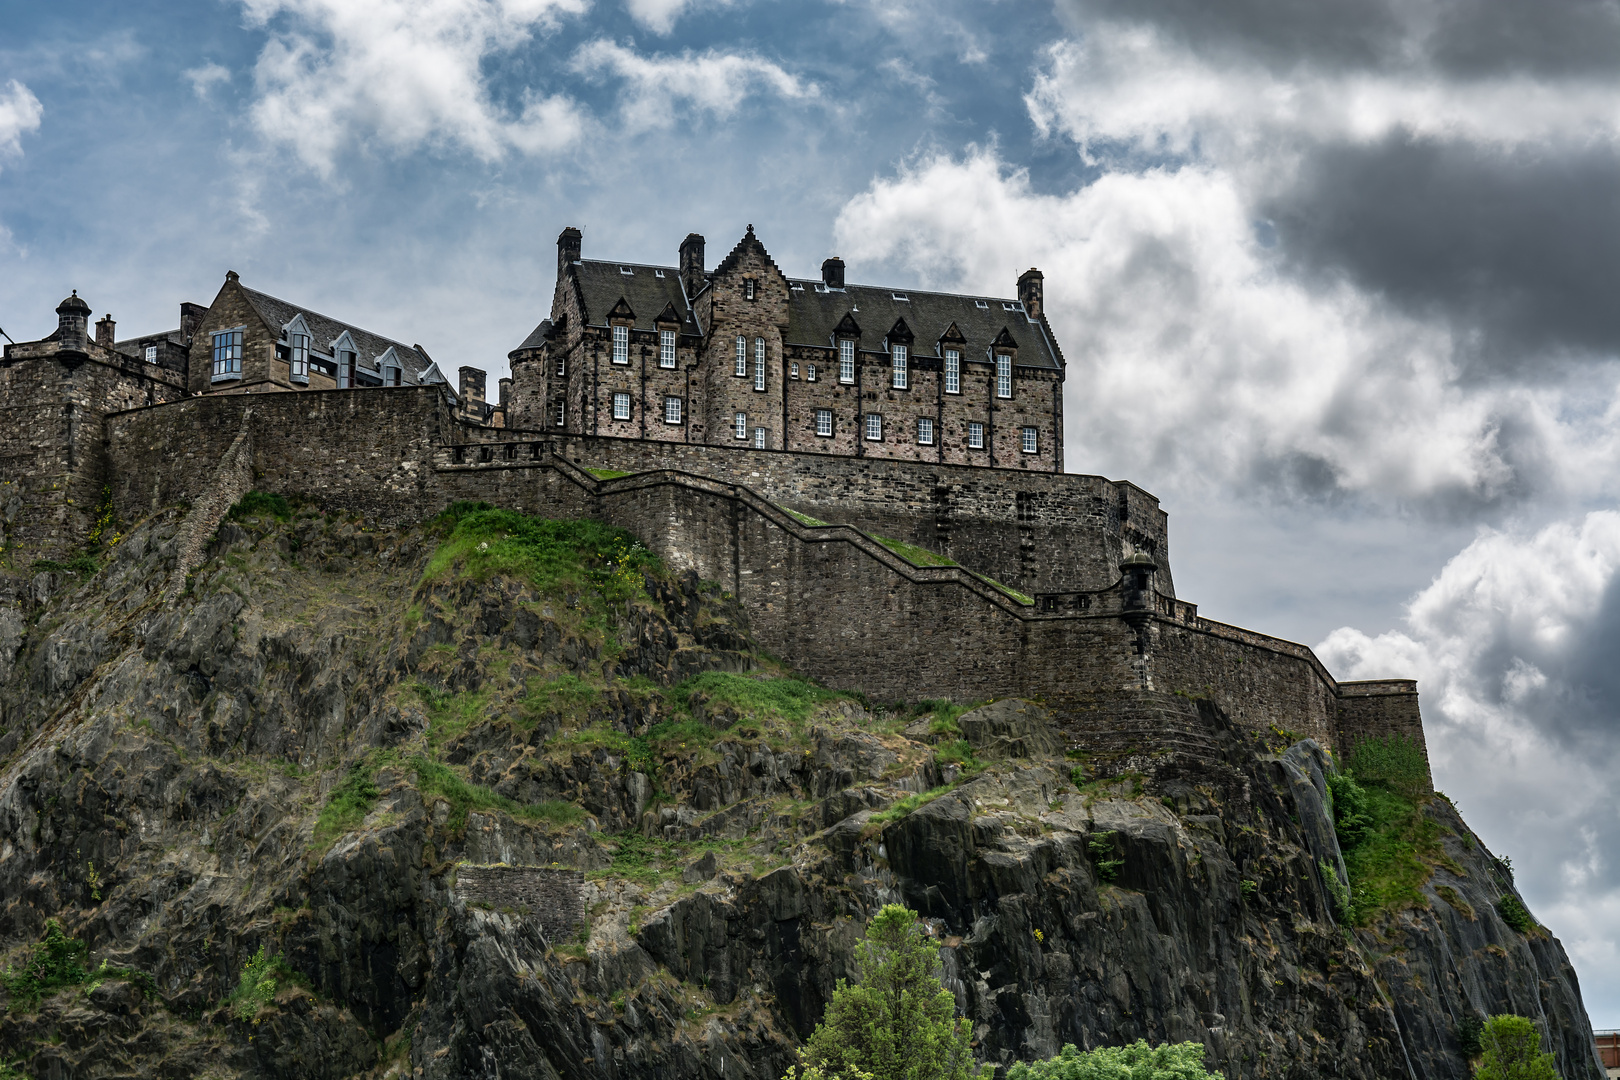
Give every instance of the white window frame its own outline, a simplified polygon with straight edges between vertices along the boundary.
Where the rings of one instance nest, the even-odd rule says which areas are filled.
[[[744,412],[736,412],[734,415],[734,438],[738,440],[746,440],[749,434],[748,429],[747,414]]]
[[[800,379],[800,370],[798,362],[792,362],[790,366],[790,377],[793,379]]]
[[[812,363],[807,365],[806,370],[806,382],[817,382],[817,365]]]
[[[556,377],[565,377],[567,373],[567,366],[566,355],[557,357]]]
[[[630,363],[629,350],[629,327],[621,323],[616,323],[611,327],[612,337],[612,364],[625,365]]]
[[[984,449],[985,442],[984,437],[984,423],[975,421],[970,421],[967,426],[967,445],[969,449]]]
[[[906,345],[897,343],[891,346],[892,376],[892,388],[901,390],[908,389],[908,349]]]
[[[756,299],[757,284],[755,278],[746,278],[744,282],[745,288],[745,300],[752,301]]]
[[[870,413],[865,415],[865,441],[879,442],[883,441],[883,430],[882,413]]]
[[[996,387],[997,397],[1003,399],[1009,399],[1013,396],[1012,381],[1012,359],[1010,354],[998,353],[995,358],[996,368]]]
[[[764,337],[755,337],[754,342],[753,389],[757,392],[762,392],[766,390],[766,345]]]
[[[958,349],[944,349],[945,394],[961,394],[961,355]]]
[[[566,403],[559,401],[556,406],[556,411],[555,426],[559,428],[565,427],[566,413]]]
[[[674,369],[677,363],[676,358],[677,334],[672,330],[660,330],[659,368]]]
[[[747,377],[748,372],[747,341],[745,337],[739,335],[736,339],[734,369],[734,377]]]
[[[934,421],[932,417],[919,417],[917,423],[917,440],[920,445],[934,445]]]
[[[144,349],[144,358],[147,363],[157,363],[157,358],[158,350],[156,345],[147,345]]]
[[[843,384],[853,384],[855,380],[855,343],[851,338],[839,339],[839,381]]]
[[[683,412],[683,399],[677,396],[668,395],[664,400],[664,423],[669,424],[681,424]]]
[[[1026,454],[1037,454],[1039,450],[1038,428],[1033,426],[1024,426],[1021,431],[1021,451]]]
[[[242,374],[245,326],[214,332],[212,336],[212,381],[221,381],[241,378]]]
[[[756,449],[763,449],[767,448],[766,437],[766,429],[763,427],[754,427],[752,434],[752,447]]]
[[[627,392],[613,392],[612,397],[612,418],[616,421],[627,421],[631,419],[632,405],[631,394]]]
[[[831,409],[816,409],[816,435],[824,439],[832,439],[833,427],[833,415]]]
[[[294,330],[289,332],[289,371],[292,381],[307,384],[309,380],[309,360],[311,336],[306,332]]]

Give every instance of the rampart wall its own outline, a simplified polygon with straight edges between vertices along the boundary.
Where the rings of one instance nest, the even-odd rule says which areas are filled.
[[[312,498],[328,510],[352,512],[379,524],[414,524],[458,499],[480,499],[529,513],[595,517],[631,529],[673,566],[725,584],[745,607],[758,641],[799,669],[839,688],[860,689],[881,700],[1022,696],[1047,701],[1078,746],[1108,733],[1112,749],[1146,748],[1172,727],[1195,739],[1187,720],[1194,700],[1214,701],[1245,729],[1284,729],[1331,744],[1396,730],[1422,740],[1414,695],[1367,691],[1348,698],[1307,647],[1198,617],[1196,607],[1149,587],[1133,592],[1127,578],[1025,604],[959,566],[916,567],[853,525],[808,526],[747,485],[667,468],[600,481],[573,463],[571,449],[515,433],[501,441],[470,440],[433,390],[389,387],[360,395],[339,391],[276,395],[202,397],[109,417],[106,440],[116,506],[125,520],[196,497],[244,427],[250,432],[258,488]],[[627,450],[606,467],[636,464]]]

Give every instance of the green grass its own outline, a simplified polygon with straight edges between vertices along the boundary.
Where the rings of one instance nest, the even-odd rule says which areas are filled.
[[[868,821],[868,825],[883,825],[903,818],[923,806],[952,791],[956,784],[937,787],[925,792],[911,794],[903,797],[884,810],[874,813]]]
[[[333,791],[317,817],[313,838],[316,845],[324,845],[360,827],[381,795],[374,779],[376,770],[374,765],[357,764]]]
[[[1356,745],[1345,762],[1345,770],[1364,785],[1377,785],[1400,793],[1412,799],[1427,793],[1428,771],[1425,753],[1413,740],[1399,734],[1386,738],[1372,738],[1364,740]]]
[[[251,517],[271,517],[284,522],[291,519],[293,509],[282,495],[253,490],[244,495],[227,513],[227,519],[235,521]]]
[[[901,540],[874,535],[873,538],[890,550],[918,566],[959,566],[956,561],[944,556]]]
[[[1033,597],[1016,590],[982,574],[974,574],[975,577],[1023,605],[1031,606],[1035,603]]]
[[[533,804],[524,804],[498,794],[487,787],[467,782],[448,766],[418,756],[409,762],[418,790],[426,801],[436,797],[444,797],[451,807],[447,825],[453,830],[464,828],[469,812],[476,810],[492,810],[504,812],[515,818],[555,826],[570,826],[585,820],[585,812],[575,804],[556,800]]]
[[[1445,856],[1440,843],[1443,828],[1423,813],[1421,802],[1381,781],[1361,782],[1359,777],[1347,772],[1330,778],[1336,829],[1350,879],[1350,923],[1365,927],[1381,915],[1410,907],[1424,907],[1428,902],[1422,888],[1431,876],[1433,866]]]
[[[477,503],[457,503],[440,515],[434,523],[444,537],[424,573],[424,582],[468,576],[480,581],[499,575],[529,582],[545,595],[572,595],[592,615],[606,607],[645,597],[644,574],[661,572],[661,562],[628,531],[587,519],[563,520],[538,518]]]
[[[960,766],[963,777],[971,777],[982,771],[986,767],[985,763],[974,755],[971,745],[964,738],[939,743],[935,753],[935,760],[942,765],[956,764]]]
[[[802,513],[782,505],[775,504],[778,508],[802,524],[814,527],[826,527],[829,523]]]
[[[1536,922],[1524,904],[1514,894],[1505,894],[1496,902],[1496,907],[1503,920],[1518,933],[1525,934],[1534,933],[1538,927]]]
[[[629,471],[590,467],[585,467],[584,470],[598,480],[608,480],[622,477],[632,475]]]
[[[9,1009],[32,1010],[41,998],[63,988],[81,986],[88,992],[109,977],[135,982],[145,994],[156,992],[151,976],[131,969],[111,966],[104,961],[96,970],[85,966],[89,948],[84,943],[68,936],[55,918],[47,919],[40,941],[31,948],[21,968],[8,968],[0,974],[0,980],[10,999]]]
[[[79,551],[65,561],[58,561],[45,559],[35,560],[31,565],[32,571],[41,572],[69,573],[87,579],[95,575],[100,570],[100,561],[89,552]]]
[[[239,978],[238,986],[226,1000],[227,1007],[238,1020],[246,1022],[254,1019],[260,1010],[272,1003],[278,987],[278,977],[285,965],[277,958],[267,958],[262,945],[257,952],[244,966]]]
[[[758,677],[711,671],[687,679],[673,689],[671,696],[678,706],[691,711],[695,702],[708,708],[729,706],[744,716],[754,718],[777,718],[790,722],[803,722],[818,704],[849,696],[794,677]]]
[[[487,688],[479,691],[454,693],[437,689],[422,683],[416,683],[411,687],[419,697],[428,715],[429,723],[427,738],[429,746],[435,750],[463,734],[475,725],[488,717],[490,692]]]

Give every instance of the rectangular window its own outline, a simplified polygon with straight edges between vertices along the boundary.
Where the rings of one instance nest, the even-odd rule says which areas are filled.
[[[839,382],[847,384],[855,383],[855,341],[848,339],[840,339],[839,344]]]
[[[973,449],[984,449],[984,426],[982,422],[968,422],[968,448]]]
[[[156,345],[149,345],[145,347],[144,356],[146,362],[153,363],[157,362],[158,350]]]
[[[960,351],[953,349],[945,349],[944,354],[945,392],[953,394],[961,394],[961,364]]]
[[[666,396],[664,400],[664,421],[669,424],[680,424],[682,420],[682,409],[683,403],[681,397]]]
[[[934,422],[932,418],[922,417],[917,420],[917,440],[920,445],[932,445],[934,441]]]
[[[766,449],[766,429],[761,427],[753,429],[753,447],[757,449]]]
[[[293,381],[304,383],[308,383],[309,355],[309,335],[298,333],[292,333],[289,339],[291,347],[290,354],[290,373]]]
[[[629,327],[621,324],[617,324],[612,327],[612,364],[629,364],[628,333]]]
[[[216,379],[240,376],[242,369],[243,330],[232,330],[213,334],[213,354],[212,377]]]
[[[747,413],[739,412],[734,414],[734,438],[741,440],[748,438]]]
[[[756,283],[755,279],[749,278],[745,280],[745,295],[747,300],[752,301],[756,299]]]
[[[833,433],[833,414],[831,409],[818,409],[815,413],[815,435],[822,437],[831,437]]]
[[[766,347],[764,338],[754,338],[754,349],[753,387],[755,391],[764,391],[766,387]]]
[[[800,376],[799,364],[796,361],[790,364],[790,377],[797,380]]]
[[[747,343],[744,337],[740,336],[736,338],[735,351],[734,373],[735,377],[746,377],[748,373],[747,360]]]
[[[1024,454],[1036,454],[1038,450],[1038,428],[1030,426],[1022,427],[1021,438],[1021,449]]]
[[[565,426],[565,413],[566,407],[564,403],[560,402],[556,405],[555,424],[559,429]]]
[[[996,354],[996,386],[998,398],[1012,398],[1012,360],[1010,355],[1004,354]]]
[[[559,357],[557,362],[556,373],[557,377],[562,377],[566,376],[566,357]]]
[[[389,373],[390,377],[390,385],[397,386],[402,385],[402,369],[398,368],[392,368]]]
[[[908,348],[902,344],[894,344],[892,348],[891,356],[892,360],[892,385],[894,389],[908,389]]]
[[[806,370],[806,380],[810,382],[817,382],[817,368],[815,364],[808,364]]]
[[[660,330],[660,344],[659,363],[661,368],[672,369],[676,367],[676,350],[677,336],[674,330]]]
[[[631,394],[623,392],[615,392],[612,399],[612,415],[614,420],[629,420],[631,416]]]
[[[882,441],[882,414],[867,414],[865,426],[865,436],[868,441]]]
[[[353,351],[343,350],[338,353],[338,382],[339,388],[352,388],[355,384],[356,355]]]

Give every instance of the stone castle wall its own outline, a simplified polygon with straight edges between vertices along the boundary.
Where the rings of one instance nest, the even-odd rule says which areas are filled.
[[[252,433],[256,485],[386,524],[414,524],[459,499],[477,499],[535,514],[595,517],[631,529],[673,566],[724,584],[743,604],[762,646],[833,687],[862,690],[880,700],[903,700],[921,694],[967,700],[1021,695],[1047,702],[1076,742],[1103,723],[1147,724],[1195,699],[1214,701],[1244,728],[1263,732],[1276,727],[1340,746],[1342,721],[1353,738],[1374,732],[1364,717],[1397,714],[1422,737],[1414,705],[1345,703],[1337,684],[1306,647],[1200,618],[1195,607],[1155,589],[1133,594],[1121,580],[1032,605],[1021,603],[960,567],[916,567],[853,526],[807,526],[747,485],[666,469],[600,481],[572,463],[572,450],[624,450],[614,439],[562,445],[460,426],[431,387],[202,398],[109,417],[107,442],[116,504],[125,520],[196,497],[242,430]],[[1070,477],[1081,488],[1096,478]],[[881,486],[866,472],[865,488]]]
[[[1338,746],[1340,754],[1349,754],[1360,741],[1372,738],[1404,737],[1422,749],[1425,763],[1428,757],[1420,711],[1416,681],[1391,679],[1340,683],[1337,722],[1340,740]]]
[[[456,870],[456,891],[466,903],[486,905],[498,911],[515,911],[538,922],[547,938],[554,942],[562,941],[584,922],[583,888],[584,874],[580,870],[526,866],[457,864]]]

